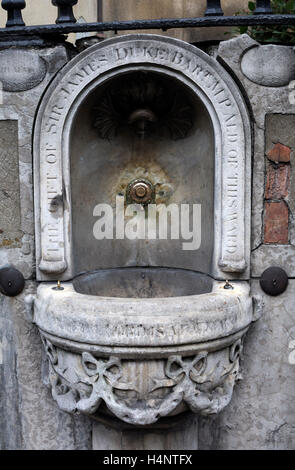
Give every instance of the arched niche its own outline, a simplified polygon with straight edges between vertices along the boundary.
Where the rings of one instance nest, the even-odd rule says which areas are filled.
[[[152,35],[130,35],[104,41],[84,51],[65,66],[52,82],[43,98],[38,112],[34,135],[35,197],[37,262],[37,275],[39,280],[70,279],[75,275],[73,235],[72,222],[74,205],[71,198],[71,140],[77,117],[93,93],[108,82],[123,74],[145,71],[152,74],[159,74],[177,82],[193,96],[210,120],[214,136],[214,214],[213,227],[214,235],[210,275],[220,279],[247,279],[249,275],[250,211],[250,168],[251,156],[250,125],[246,107],[236,84],[217,61],[195,47],[175,39]]]
[[[210,116],[201,100],[181,82],[154,67],[152,72],[145,66],[138,66],[135,72],[129,67],[112,78],[104,81],[87,96],[73,117],[70,144],[70,164],[73,244],[75,252],[74,273],[94,271],[98,269],[132,266],[172,267],[210,273],[214,246],[214,179],[215,155],[214,132]],[[144,217],[141,226],[145,230],[140,239],[116,238],[116,227],[121,218],[116,218],[117,198],[123,199],[131,182],[138,180],[149,181],[155,189],[155,203],[159,209],[164,205],[165,211],[162,216],[167,222],[167,238],[158,231],[156,235],[148,236],[148,222],[149,206],[141,212]],[[113,214],[105,238],[97,240],[92,233],[97,219],[92,215],[97,204],[108,204]],[[194,225],[202,234],[199,242],[197,233],[191,241],[182,239],[183,228],[180,223],[183,207],[190,207],[190,232],[193,224],[193,203],[199,206],[202,212],[194,217]],[[151,120],[148,129],[140,130],[141,120],[135,120],[132,126],[129,118],[143,112]],[[171,208],[173,215],[178,221],[177,234],[171,232],[171,217],[167,215],[167,208]],[[124,212],[128,208],[125,197]],[[131,221],[131,217],[126,216],[125,222]]]

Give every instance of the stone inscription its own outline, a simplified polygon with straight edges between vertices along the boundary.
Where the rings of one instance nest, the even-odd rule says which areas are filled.
[[[239,310],[233,314],[229,315],[225,319],[206,322],[201,322],[197,320],[176,323],[174,326],[170,324],[166,325],[157,324],[153,325],[141,325],[129,323],[107,324],[105,327],[105,334],[117,339],[130,338],[148,338],[152,340],[187,336],[203,335],[212,331],[217,331],[220,329],[223,331],[232,331],[235,327],[235,325],[243,319],[243,314]]]
[[[44,234],[42,251],[43,255],[42,260],[48,262],[55,262],[62,263],[62,265],[55,268],[60,271],[65,268],[64,255],[63,213],[63,199],[61,181],[61,174],[58,155],[56,147],[47,142],[45,146],[45,158],[46,162],[45,171],[46,191],[41,195],[42,205],[45,205],[46,211],[48,215],[46,219],[46,224],[44,227]],[[48,268],[47,264],[45,264],[45,270],[49,269]]]
[[[243,189],[243,180],[239,175],[241,174],[240,167],[240,162],[239,147],[240,143],[238,137],[238,129],[235,114],[229,114],[225,119],[225,126],[228,145],[228,150],[224,159],[225,188],[226,194],[225,193],[226,210],[224,210],[225,225],[224,236],[224,249],[225,255],[223,261],[225,261],[226,256],[238,254],[239,248],[239,239],[241,235],[240,230],[242,224],[238,222],[241,215],[241,210],[239,198],[239,194]]]
[[[194,81],[204,92],[218,115],[221,128],[222,189],[221,197],[223,202],[222,213],[222,250],[220,260],[220,265],[224,271],[243,270],[245,266],[244,228],[244,171],[243,124],[237,104],[223,78],[206,59],[197,54],[187,53],[172,45],[168,47],[155,42],[139,41],[135,40],[118,47],[107,46],[102,50],[98,50],[86,57],[77,64],[67,74],[56,89],[49,101],[43,122],[44,136],[41,146],[46,155],[45,161],[41,159],[43,177],[47,190],[45,207],[46,211],[45,218],[48,222],[46,240],[53,242],[55,247],[59,238],[59,248],[63,250],[63,224],[58,224],[57,220],[58,214],[49,202],[60,194],[62,189],[61,158],[60,143],[62,139],[63,126],[67,113],[75,99],[84,88],[104,72],[119,66],[125,66],[148,63],[155,65],[167,65],[182,72]],[[49,226],[55,229],[56,237],[49,236]],[[58,238],[58,230],[62,231]]]
[[[233,103],[227,92],[221,83],[220,79],[202,63],[198,62],[198,58],[191,55],[187,56],[181,52],[159,47],[134,47],[124,48],[111,49],[108,56],[107,53],[96,54],[96,59],[90,59],[87,63],[76,67],[76,71],[71,74],[59,91],[58,102],[53,105],[46,124],[46,131],[51,134],[56,134],[59,122],[63,116],[63,112],[68,103],[72,100],[72,95],[80,90],[93,75],[96,77],[98,72],[106,67],[109,63],[127,61],[133,58],[142,59],[148,58],[165,62],[169,62],[169,64],[178,66],[183,71],[188,73],[201,81],[205,89],[211,91],[213,100],[223,107],[223,113],[228,123],[228,138],[233,139],[236,135],[234,129],[236,125],[233,120],[235,116],[231,111]]]
[[[18,125],[17,121],[8,120],[6,121],[0,121],[0,247],[8,248],[12,248],[21,246],[20,213],[20,196],[19,173],[18,150]]]

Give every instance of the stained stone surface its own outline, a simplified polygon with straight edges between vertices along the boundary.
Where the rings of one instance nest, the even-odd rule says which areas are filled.
[[[253,134],[254,140],[252,178],[252,224],[251,229],[252,245],[251,272],[253,276],[260,276],[265,268],[279,262],[279,266],[284,265],[289,275],[294,277],[295,273],[294,250],[294,205],[295,197],[293,180],[295,176],[291,175],[290,190],[287,201],[290,211],[290,246],[276,245],[271,248],[263,244],[264,227],[263,219],[265,184],[266,156],[276,143],[291,147],[291,169],[294,158],[294,129],[295,107],[290,98],[290,89],[288,84],[274,88],[273,86],[264,86],[254,83],[245,76],[241,67],[242,58],[245,53],[258,45],[258,43],[245,34],[233,39],[219,43],[218,53],[220,60],[230,67],[243,87],[250,106],[250,110],[253,115]]]
[[[16,120],[0,121],[0,160],[1,164],[0,181],[0,247],[12,248],[21,246],[21,238],[22,234],[20,228],[20,196],[19,173],[18,150],[18,124]]]
[[[16,366],[16,351],[14,327],[11,315],[11,309],[7,305],[7,301],[4,297],[0,295],[0,348],[0,378],[0,432],[1,442],[0,449],[22,449],[21,419],[19,407],[18,380]]]
[[[24,296],[36,290],[36,282],[27,281],[24,293],[15,299],[5,297],[0,294],[0,449],[91,449],[91,428],[87,419],[79,417],[72,417],[60,411],[55,405],[48,389],[42,384],[42,351],[40,337],[35,327],[26,321],[24,302]],[[34,277],[35,268],[34,251],[33,199],[32,176],[32,150],[31,146],[33,125],[36,109],[43,92],[49,81],[68,60],[66,48],[60,46],[53,49],[35,49],[32,53],[36,58],[35,63],[47,63],[47,75],[41,83],[28,91],[3,92],[3,102],[0,107],[0,228],[4,232],[0,234],[0,267],[10,263],[22,272],[27,280]],[[43,64],[40,71],[41,76],[44,70]],[[6,238],[12,242],[3,242]]]
[[[1,410],[0,449],[51,450],[61,450],[88,449],[90,445],[91,430],[88,420],[80,417],[76,418],[62,412],[55,406],[49,390],[43,385],[41,376],[42,354],[42,346],[40,336],[36,328],[26,320],[24,305],[24,295],[34,291],[35,283],[27,282],[25,293],[15,299],[10,299],[0,295],[1,334],[2,352],[1,377]]]
[[[4,233],[0,235],[0,265],[13,264],[21,271],[26,279],[30,279],[34,274],[35,267],[34,248],[33,197],[32,178],[32,136],[33,126],[36,109],[43,92],[49,81],[64,64],[68,60],[66,51],[63,47],[59,46],[54,49],[36,49],[34,54],[40,56],[47,65],[47,75],[41,83],[30,90],[19,92],[13,92],[3,91],[0,109],[0,122],[5,134],[3,143],[5,147],[1,149],[1,157],[5,154],[7,158],[0,158],[1,172],[3,163],[4,172],[9,173],[4,177],[0,173],[0,199],[3,205],[3,196],[1,192],[2,184],[6,186],[6,177],[11,183],[8,188],[12,193],[10,198],[5,197],[5,209],[0,218],[0,230],[3,220],[12,225],[20,235],[7,240],[11,240],[3,244]],[[9,126],[9,133],[5,133]],[[6,249],[12,246],[14,249]],[[12,196],[14,204],[12,205]]]
[[[164,451],[168,449],[179,450],[198,450],[198,418],[193,415],[189,415],[177,425],[169,428],[149,430],[141,430],[141,431],[129,429],[129,430],[120,429],[120,426],[114,427],[100,423],[94,423],[93,428],[93,450],[160,450]]]
[[[261,294],[265,303],[264,314],[250,329],[244,343],[244,354],[241,364],[241,373],[243,378],[237,385],[230,405],[217,417],[213,418],[199,419],[199,449],[227,449],[232,450],[255,449],[264,450],[295,449],[295,410],[294,406],[295,384],[295,365],[291,358],[295,336],[294,299],[295,293],[295,280],[289,280],[289,285],[285,293],[277,297],[271,297],[262,293],[258,281],[252,281],[252,292]]]
[[[34,88],[42,82],[46,75],[47,69],[45,60],[33,51],[29,51],[21,49],[12,49],[0,51],[0,80],[3,86],[3,90],[13,92],[28,90]]]
[[[252,251],[252,277],[260,277],[264,270],[271,266],[276,266],[280,267],[285,270],[289,277],[293,277],[295,268],[295,247],[291,245],[262,245],[259,249]]]
[[[248,79],[257,84],[270,87],[279,87],[289,85],[289,82],[295,78],[295,52],[293,47],[280,46],[269,44],[251,48],[242,56],[241,67],[242,71]],[[259,67],[256,66],[259,62]]]
[[[90,96],[75,117],[71,147],[71,182],[73,221],[73,244],[75,252],[75,273],[104,268],[114,268],[128,266],[166,266],[187,269],[194,269],[199,272],[210,273],[212,263],[214,223],[213,209],[214,195],[214,138],[212,125],[209,115],[201,101],[189,94],[186,88],[166,78],[156,86],[168,88],[174,85],[182,100],[189,100],[193,111],[193,127],[185,138],[173,140],[168,132],[162,136],[152,132],[143,139],[128,128],[107,139],[99,138],[97,130],[93,126],[93,107],[107,96],[104,86]],[[198,204],[201,208],[201,219],[193,223],[201,230],[201,247],[193,253],[182,249],[184,238],[171,240],[170,231],[171,222],[168,216],[168,240],[150,239],[135,240],[95,239],[93,229],[98,218],[93,216],[94,208],[99,204],[110,204],[115,214],[116,206],[116,196],[120,194],[126,195],[126,188],[129,183],[143,177],[154,185],[156,194],[156,204],[175,205],[190,204],[190,224],[192,228],[192,204]],[[130,74],[129,80],[133,82],[143,80],[147,74],[138,75]],[[111,89],[120,86],[120,75]],[[157,75],[150,74],[151,85]],[[117,224],[114,218],[114,231]],[[131,217],[125,219],[131,221]],[[147,213],[145,219],[147,224]]]

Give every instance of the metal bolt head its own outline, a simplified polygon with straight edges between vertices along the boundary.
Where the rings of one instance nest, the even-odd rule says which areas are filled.
[[[127,203],[134,203],[146,205],[152,202],[154,199],[155,192],[154,187],[150,181],[141,179],[143,180],[135,180],[130,183],[127,188]]]
[[[139,198],[144,198],[147,194],[149,190],[149,187],[144,183],[136,183],[134,187],[134,191],[135,195]]]

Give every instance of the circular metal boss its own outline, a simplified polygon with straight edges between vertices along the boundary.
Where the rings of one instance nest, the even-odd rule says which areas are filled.
[[[132,181],[127,188],[127,203],[134,203],[141,204],[145,205],[150,203],[154,200],[155,191],[154,187],[150,181],[142,179]]]
[[[286,290],[288,283],[288,277],[286,273],[282,268],[278,267],[268,267],[263,273],[260,280],[260,284],[263,291],[267,294],[271,296],[276,296],[282,294]]]
[[[0,292],[5,295],[10,297],[14,297],[20,294],[23,290],[25,285],[25,281],[23,276],[21,272],[16,269],[12,267],[7,267],[0,269]]]

